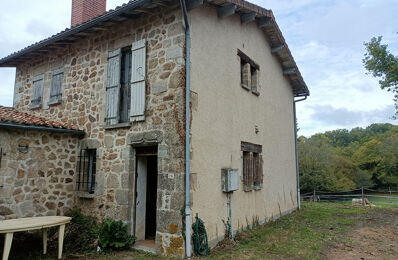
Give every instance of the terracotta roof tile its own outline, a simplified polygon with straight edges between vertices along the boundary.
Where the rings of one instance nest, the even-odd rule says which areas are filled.
[[[74,130],[80,130],[76,125],[70,124],[66,124],[58,122],[41,117],[36,116],[23,112],[18,111],[11,107],[0,106],[0,122],[5,123],[11,123],[24,125],[39,126],[50,128],[54,128]]]

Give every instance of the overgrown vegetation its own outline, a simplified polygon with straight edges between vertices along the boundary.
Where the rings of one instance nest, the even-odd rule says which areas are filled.
[[[316,134],[308,138],[301,136],[298,140],[299,157],[300,179],[300,185],[303,192],[315,190],[338,191],[349,190],[362,187],[370,187],[378,189],[398,189],[398,127],[390,124],[373,124],[365,128],[355,128],[350,131],[342,129],[326,132],[322,134]]]
[[[104,250],[117,250],[125,248],[131,245],[135,241],[135,237],[129,235],[127,229],[127,225],[124,225],[122,221],[115,221],[111,219],[105,219],[99,228],[98,235],[98,243],[100,247]]]
[[[69,253],[78,253],[93,251],[95,250],[94,243],[97,238],[97,221],[94,217],[90,216],[83,215],[79,209],[74,209],[65,215],[73,218],[70,224],[66,225],[66,229],[65,233],[64,244],[65,251]]]

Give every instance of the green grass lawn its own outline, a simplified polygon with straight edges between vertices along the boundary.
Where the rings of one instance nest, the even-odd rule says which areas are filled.
[[[212,250],[210,256],[200,258],[207,259],[319,259],[323,258],[328,251],[330,247],[337,243],[351,243],[353,242],[349,235],[358,227],[358,223],[362,223],[361,226],[366,225],[374,227],[378,225],[384,225],[386,213],[393,216],[389,218],[395,223],[397,213],[396,209],[390,209],[394,206],[384,207],[354,207],[347,203],[309,202],[302,203],[302,210],[282,217],[278,220],[237,234],[235,245],[221,246]],[[146,253],[135,251],[121,251],[123,252],[111,253],[106,255],[100,254],[76,256],[70,256],[66,255],[64,259],[169,259],[165,257],[159,257]],[[25,254],[22,252],[16,252],[12,248],[14,259],[55,259],[53,258],[42,258],[40,252],[41,244],[39,241],[36,247],[39,249],[36,254],[28,253],[30,250],[25,250]],[[57,250],[52,250],[55,254]],[[26,256],[26,258],[21,258],[21,256]]]
[[[338,239],[344,239],[342,235],[353,227],[357,216],[369,210],[374,210],[369,208],[355,208],[335,203],[312,203],[304,202],[302,206],[302,211],[291,214],[283,217],[279,220],[242,233],[237,236],[237,245],[230,251],[215,251],[209,259],[233,259],[243,256],[248,259],[256,259],[288,257],[296,257],[304,259],[316,259],[320,258],[320,252],[328,243],[336,241]]]

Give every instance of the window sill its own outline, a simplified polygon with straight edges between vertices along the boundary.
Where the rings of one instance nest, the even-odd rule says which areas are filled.
[[[105,130],[109,130],[121,128],[126,128],[131,127],[131,122],[125,122],[121,123],[112,125],[105,125],[104,128]]]
[[[32,110],[41,108],[41,104],[42,106],[41,102],[40,104],[34,105],[31,104],[29,108]]]
[[[49,106],[53,106],[56,105],[61,104],[61,100],[58,100],[54,101],[50,101],[47,103]]]
[[[261,95],[260,94],[257,90],[252,90],[252,93],[257,96]]]
[[[251,87],[250,89],[247,85],[241,84],[241,87],[248,91],[251,91]]]
[[[253,190],[257,191],[262,189],[262,187],[260,186],[255,186],[254,185]]]
[[[91,194],[85,191],[79,191],[78,190],[77,195],[79,198],[88,199],[92,199],[96,196],[95,195],[94,193]]]

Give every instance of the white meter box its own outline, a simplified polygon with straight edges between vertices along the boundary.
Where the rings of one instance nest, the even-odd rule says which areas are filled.
[[[233,169],[227,168],[221,170],[221,179],[222,191],[225,192],[230,192],[234,191],[239,190],[239,178],[238,169]]]

